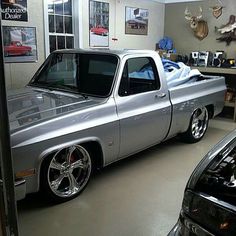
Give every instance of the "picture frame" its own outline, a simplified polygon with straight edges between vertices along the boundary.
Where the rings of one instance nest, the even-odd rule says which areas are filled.
[[[125,10],[125,34],[140,35],[148,35],[148,21],[149,13],[147,9],[138,8],[132,7],[126,7]]]
[[[1,8],[2,20],[18,21],[22,21],[27,22],[28,20],[28,13],[27,4],[27,0],[2,0],[1,3]]]
[[[13,26],[12,26],[3,26],[3,40],[4,62],[9,63],[35,62],[37,62],[38,58],[37,44],[36,33],[36,27]]]
[[[93,1],[95,0],[90,0],[89,3],[89,46],[92,47],[103,47],[108,48],[109,46],[109,3],[105,2]]]

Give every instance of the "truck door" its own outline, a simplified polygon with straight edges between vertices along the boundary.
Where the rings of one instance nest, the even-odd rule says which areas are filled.
[[[120,122],[120,151],[119,156],[120,158],[143,149],[147,147],[155,144],[163,140],[167,134],[170,125],[171,115],[171,105],[167,88],[161,84],[155,62],[152,57],[128,57],[124,65],[122,76],[116,98],[117,111]]]

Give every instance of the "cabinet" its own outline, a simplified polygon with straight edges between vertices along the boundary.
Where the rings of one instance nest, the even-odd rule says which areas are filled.
[[[213,75],[224,76],[225,78],[226,83],[228,91],[228,93],[226,93],[225,102],[225,108],[228,108],[232,110],[233,118],[234,122],[236,122],[236,98],[235,100],[236,94],[235,95],[236,87],[236,68],[227,68],[209,67],[190,67],[193,69],[198,69],[202,74]]]

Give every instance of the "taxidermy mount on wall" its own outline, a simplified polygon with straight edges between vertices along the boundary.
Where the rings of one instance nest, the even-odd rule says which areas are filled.
[[[204,20],[202,20],[202,9],[200,6],[199,11],[200,9],[200,14],[197,16],[193,16],[191,12],[190,12],[187,7],[185,10],[185,19],[189,21],[190,22],[190,26],[193,31],[195,37],[199,39],[199,40],[203,40],[208,34],[208,25],[206,21]]]
[[[219,0],[218,1],[220,5],[216,5],[212,7],[210,7],[210,11],[211,9],[212,11],[213,16],[217,19],[218,18],[222,15],[222,9],[224,8],[222,2]]]
[[[236,34],[235,36],[236,26],[236,17],[234,15],[230,15],[228,23],[220,27],[221,28],[215,27],[215,30],[221,34],[222,34],[222,36],[216,39],[222,42],[223,41],[225,41],[228,46],[233,40],[236,40]]]

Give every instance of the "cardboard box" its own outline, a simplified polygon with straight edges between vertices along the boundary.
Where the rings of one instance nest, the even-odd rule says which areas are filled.
[[[159,54],[161,58],[164,57],[165,59],[167,52],[166,50],[158,49],[155,51]]]
[[[177,54],[175,53],[171,53],[169,59],[169,60],[174,61],[178,60],[177,59]]]
[[[173,61],[176,61],[177,59],[177,55],[179,54],[173,53],[169,53],[165,50],[164,50],[159,49],[155,51],[158,52],[158,53],[162,59],[163,58]]]

